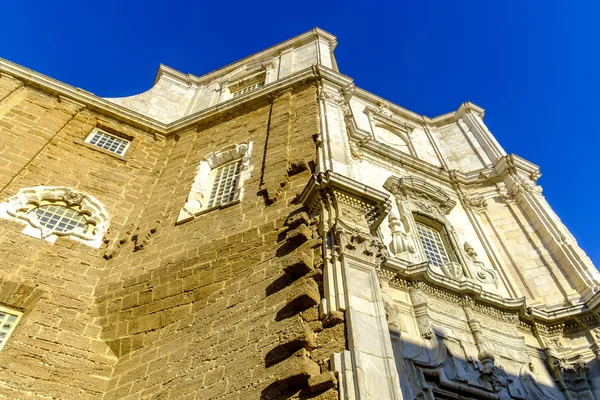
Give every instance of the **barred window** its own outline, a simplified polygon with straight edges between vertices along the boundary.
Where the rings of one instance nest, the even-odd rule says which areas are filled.
[[[17,324],[21,314],[15,311],[9,310],[3,307],[0,307],[0,351],[3,348],[12,332],[13,332]]]
[[[228,203],[234,200],[234,198],[239,179],[240,173],[241,160],[237,160],[219,167],[214,171],[214,178],[208,204],[208,208]]]
[[[86,142],[90,144],[119,155],[124,155],[130,143],[129,141],[110,134],[100,130],[96,129],[90,134],[86,140]]]
[[[75,230],[82,232],[86,229],[87,221],[83,215],[71,208],[61,205],[48,204],[32,209],[30,213],[34,214],[39,224],[47,229],[60,233],[64,233],[71,232]]]
[[[232,93],[233,97],[237,97],[260,88],[264,86],[264,81],[261,81],[237,90]]]
[[[427,225],[417,222],[416,225],[418,235],[427,259],[430,264],[440,267],[450,261],[441,237],[440,232]]]

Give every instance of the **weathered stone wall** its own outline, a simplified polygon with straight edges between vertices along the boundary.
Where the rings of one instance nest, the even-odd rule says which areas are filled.
[[[328,369],[327,361],[333,351],[344,347],[343,324],[323,330],[316,308],[320,298],[320,244],[295,198],[311,176],[309,166],[314,162],[315,146],[311,136],[318,131],[315,87],[310,85],[293,92],[285,92],[269,103],[255,104],[180,134],[167,142],[170,154],[149,205],[141,217],[141,226],[159,222],[141,250],[136,250],[135,243],[124,246],[110,263],[110,276],[97,290],[103,337],[119,357],[105,399],[163,396],[171,398],[276,398],[290,386],[305,383],[290,392],[306,391],[307,378]],[[202,214],[190,221],[175,226],[178,212],[184,204],[198,164],[207,154],[229,145],[249,141],[255,143],[250,162],[253,167],[252,175],[244,184],[245,195],[241,202]]]
[[[0,151],[4,160],[0,177],[2,202],[24,187],[40,185],[67,186],[98,198],[110,213],[110,229],[100,250],[60,236],[54,244],[21,234],[24,225],[0,219],[0,304],[24,312],[23,318],[0,355],[0,398],[21,399],[53,397],[63,399],[183,398],[209,399],[306,397],[337,398],[334,375],[328,372],[331,353],[345,350],[344,322],[328,319],[324,327],[317,310],[322,290],[321,241],[314,232],[315,221],[309,218],[296,198],[310,177],[316,155],[313,137],[319,130],[315,83],[307,83],[267,100],[261,100],[165,138],[144,133],[71,102],[24,85],[4,74],[0,80]],[[200,160],[208,153],[234,143],[253,141],[254,146],[250,161],[253,168],[242,201],[204,213],[187,222],[176,225],[177,214],[184,204]],[[134,138],[124,158],[111,155],[83,142],[96,125]]]
[[[100,337],[101,327],[95,323],[94,291],[102,276],[106,264],[101,251],[60,236],[54,245],[21,234],[24,225],[1,219],[0,224],[0,304],[25,312],[21,322],[0,355],[0,397],[15,399],[39,396],[79,399],[98,398],[104,390],[116,359]],[[5,74],[0,79],[0,172],[0,195],[4,201],[22,188],[39,185],[67,186],[99,198],[111,214],[111,230],[118,231],[127,220],[142,188],[154,179],[151,172],[162,146],[150,136],[84,109],[79,105],[26,86]],[[115,129],[134,138],[127,159],[114,157],[82,143],[96,125]]]

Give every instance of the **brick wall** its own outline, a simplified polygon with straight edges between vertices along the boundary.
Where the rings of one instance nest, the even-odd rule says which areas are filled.
[[[331,317],[321,322],[316,308],[321,296],[321,242],[314,231],[314,222],[305,214],[295,198],[308,181],[315,158],[314,136],[319,130],[315,83],[306,83],[268,99],[259,100],[162,139],[29,87],[3,74],[0,80],[0,156],[9,162],[0,165],[0,194],[2,202],[23,187],[39,185],[67,186],[92,195],[104,204],[112,219],[104,248],[96,249],[62,237],[54,245],[20,234],[24,225],[0,219],[0,250],[3,260],[0,266],[0,304],[24,311],[24,317],[0,356],[0,398],[123,399],[167,398],[198,399],[337,398],[334,379],[327,361],[333,352],[345,349],[344,321]],[[200,159],[229,144],[253,141],[251,160],[253,171],[246,183],[243,201],[200,215],[188,222],[176,224],[177,215],[184,204]],[[125,159],[106,154],[82,142],[96,125],[134,138]]]

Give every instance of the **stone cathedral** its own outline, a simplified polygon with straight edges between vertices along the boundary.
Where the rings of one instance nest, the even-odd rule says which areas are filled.
[[[600,398],[600,274],[549,205],[536,182],[540,175],[539,166],[504,150],[484,124],[484,110],[468,101],[449,113],[431,118],[417,114],[355,86],[335,62],[336,37],[317,28],[200,77],[161,66],[151,90],[125,98],[103,98],[0,59],[0,399],[120,400],[303,399],[335,400],[490,399],[578,400]]]

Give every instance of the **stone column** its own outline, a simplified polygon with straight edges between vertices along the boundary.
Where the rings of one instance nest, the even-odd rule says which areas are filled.
[[[324,297],[321,306],[321,314],[344,312],[347,328],[348,350],[333,357],[332,369],[337,372],[340,383],[340,395],[341,399],[373,400],[388,399],[393,400],[402,399],[382,294],[377,273],[380,263],[387,258],[386,248],[375,234],[377,228],[390,210],[390,201],[387,195],[341,175],[329,171],[314,176],[301,195],[301,200],[312,213],[320,217],[319,231],[324,240]]]

